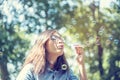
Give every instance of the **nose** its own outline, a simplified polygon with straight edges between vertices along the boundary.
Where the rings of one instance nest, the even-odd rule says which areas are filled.
[[[59,39],[58,42],[60,44],[64,44],[64,41],[61,39]]]

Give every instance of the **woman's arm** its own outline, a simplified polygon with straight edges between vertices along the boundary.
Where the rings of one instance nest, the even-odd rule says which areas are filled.
[[[86,70],[85,69],[84,62],[79,62],[79,70],[80,76],[80,80],[87,80]]]
[[[80,76],[80,80],[87,80],[87,77],[84,63],[84,52],[83,47],[82,47],[79,45],[75,47],[77,55],[77,60],[79,67]]]

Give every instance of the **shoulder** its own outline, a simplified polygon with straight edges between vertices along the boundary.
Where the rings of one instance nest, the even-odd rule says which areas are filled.
[[[26,65],[22,68],[21,72],[27,73],[28,72],[33,72],[33,63],[32,65],[31,63]]]
[[[28,70],[32,71],[33,69],[33,64],[31,63],[28,64],[23,67],[23,70],[27,70],[30,71]]]
[[[33,77],[33,64],[28,64],[24,66],[20,72],[16,80],[28,80],[28,79]]]

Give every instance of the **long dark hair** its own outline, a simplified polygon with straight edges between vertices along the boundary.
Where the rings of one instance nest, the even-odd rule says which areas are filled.
[[[59,70],[63,70],[61,71],[65,72],[69,70],[69,67],[64,54],[58,57],[56,62],[54,66],[54,69]]]

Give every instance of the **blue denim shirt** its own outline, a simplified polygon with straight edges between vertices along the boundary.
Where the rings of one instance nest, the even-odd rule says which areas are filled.
[[[73,74],[72,70],[67,71],[63,73],[62,73],[61,69],[60,71],[53,70],[48,67],[43,74],[41,74],[35,75],[33,72],[33,65],[31,64],[29,64],[25,66],[19,74],[17,78],[15,79],[18,80],[78,80],[78,78]]]

